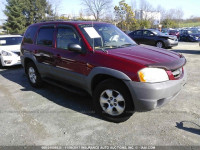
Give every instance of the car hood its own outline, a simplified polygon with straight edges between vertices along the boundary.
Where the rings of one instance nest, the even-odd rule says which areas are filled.
[[[196,37],[200,37],[200,34],[189,34]]]
[[[156,47],[149,46],[143,45],[137,45],[139,46],[134,46],[123,48],[108,50],[108,54],[116,56],[122,58],[139,63],[140,64],[147,66],[152,66],[156,64],[164,64],[171,63],[177,61],[181,58],[181,55],[179,54],[168,50],[160,49]]]
[[[14,52],[20,52],[20,45],[11,45],[9,46],[0,46],[0,52],[3,50]]]
[[[158,35],[158,37],[165,38],[175,39],[178,38],[174,35]]]

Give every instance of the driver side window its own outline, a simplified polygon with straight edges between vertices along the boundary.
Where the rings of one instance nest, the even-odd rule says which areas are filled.
[[[74,30],[70,28],[60,27],[59,27],[57,31],[57,48],[66,49],[68,49],[68,45],[71,44],[79,44],[80,46],[80,41],[78,36],[77,35],[74,31]]]
[[[143,34],[145,36],[154,36],[154,34],[152,32],[148,31],[144,31]]]

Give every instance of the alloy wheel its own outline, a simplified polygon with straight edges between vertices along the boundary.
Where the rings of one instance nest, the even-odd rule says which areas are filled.
[[[106,90],[105,90],[101,93],[100,98],[100,104],[102,109],[108,114],[113,116],[117,116],[123,113],[125,109],[125,101],[123,97],[119,92],[115,90],[108,89]]]
[[[156,47],[161,48],[163,47],[163,43],[162,42],[158,42],[156,45]]]
[[[37,76],[36,75],[35,69],[33,67],[29,67],[28,72],[29,78],[32,83],[36,83]]]

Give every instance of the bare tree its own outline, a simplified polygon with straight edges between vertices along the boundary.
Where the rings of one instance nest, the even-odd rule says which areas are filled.
[[[155,11],[155,10],[151,4],[146,0],[141,0],[140,3],[140,7],[139,7],[142,12],[143,10],[144,14],[143,12],[143,19],[146,20],[151,20],[151,17],[150,19],[147,13],[144,12],[146,12],[150,12]]]
[[[98,21],[99,21],[101,17],[105,12],[105,10],[109,10],[112,2],[112,0],[82,0],[82,4],[86,7],[86,10],[88,14],[93,16],[97,22]]]
[[[183,8],[178,8],[174,11],[176,11],[176,19],[179,20],[183,19],[184,13],[182,9]]]
[[[58,19],[59,18],[59,14],[58,11],[61,10],[61,1],[63,0],[56,0],[56,3],[55,0],[49,0],[47,1],[51,4],[53,11],[53,15],[54,19]]]
[[[137,0],[131,0],[131,5],[132,11],[133,11],[137,10],[138,6]]]
[[[161,20],[162,20],[166,19],[167,11],[160,5],[158,5],[155,11],[160,12],[161,16]]]
[[[140,9],[144,11],[154,11],[154,9],[152,5],[146,0],[141,0],[140,3]]]

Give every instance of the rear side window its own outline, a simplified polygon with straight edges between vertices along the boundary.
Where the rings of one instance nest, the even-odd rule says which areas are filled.
[[[52,47],[53,43],[54,28],[55,27],[44,27],[46,28],[41,28],[39,31],[37,39],[37,45],[41,45],[45,46]]]
[[[28,28],[24,36],[24,41],[23,39],[24,43],[33,44],[34,38],[38,28],[37,26],[32,26]]]
[[[73,29],[69,28],[60,27],[58,28],[57,37],[57,48],[66,49],[68,49],[68,45],[71,44],[80,44],[79,38],[76,33],[75,33]]]

